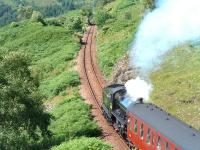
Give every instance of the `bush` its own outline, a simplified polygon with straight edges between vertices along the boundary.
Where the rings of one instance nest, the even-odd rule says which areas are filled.
[[[44,20],[44,17],[41,13],[37,11],[33,11],[31,18],[31,21],[34,22],[39,22],[43,24],[43,25],[47,25],[46,24]]]
[[[18,27],[19,25],[17,22],[13,22],[9,25],[12,27]]]
[[[101,0],[97,3],[101,3],[99,4],[103,6],[109,3],[115,1],[113,0]]]
[[[64,72],[54,78],[53,78],[50,80],[44,81],[41,86],[40,88],[42,92],[43,92],[46,97],[51,98],[54,96],[58,95],[61,92],[65,90],[66,90],[67,87],[72,87],[70,86],[74,87],[80,84],[79,76],[77,72],[72,71],[70,72]]]
[[[49,19],[45,22],[49,25],[56,26],[62,26],[64,24],[59,20],[61,19],[54,18],[50,18],[52,19]]]
[[[155,0],[145,0],[145,7],[150,9],[154,9],[155,7]]]
[[[17,8],[18,15],[19,13],[18,18],[22,20],[25,19],[30,19],[31,16],[33,12],[33,8],[30,6],[24,6],[20,5],[18,9]]]
[[[125,19],[127,20],[131,20],[132,18],[132,13],[130,12],[126,12],[125,15]]]
[[[104,11],[98,11],[95,17],[95,21],[98,26],[103,26],[107,20],[111,18],[111,16],[108,12]]]
[[[29,149],[26,143],[30,143],[32,141],[37,142],[43,137],[49,135],[49,130],[47,129],[51,119],[51,115],[47,113],[44,109],[42,102],[42,97],[38,90],[39,83],[32,77],[29,67],[31,61],[27,55],[22,53],[16,52],[11,52],[2,57],[1,56],[0,67],[0,119],[0,149]]]
[[[52,148],[52,150],[111,150],[111,146],[108,145],[103,143],[100,139],[94,138],[89,138],[83,137],[81,138],[72,140],[68,142],[65,142],[58,146]]]
[[[57,141],[58,143],[77,137],[83,136],[92,137],[101,135],[101,132],[97,125],[92,119],[90,112],[90,106],[89,106],[83,102],[78,93],[74,91],[75,92],[71,98],[66,99],[55,108],[53,109],[52,113],[55,117],[55,119],[51,124],[49,129],[54,135],[54,141]]]
[[[78,31],[82,31],[83,27],[83,23],[80,17],[72,17],[66,21],[65,26],[68,26],[66,27],[70,30]]]

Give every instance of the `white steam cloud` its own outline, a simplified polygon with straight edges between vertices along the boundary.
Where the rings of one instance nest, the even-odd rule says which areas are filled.
[[[193,42],[199,39],[200,37],[200,0],[157,0],[156,4],[157,8],[151,12],[147,14],[142,22],[136,35],[136,39],[132,48],[131,56],[131,60],[134,66],[135,66],[143,73],[147,73],[157,68],[162,62],[163,57],[167,52],[173,48],[183,44],[187,42]]]
[[[140,74],[143,78],[148,77],[148,73],[153,70],[157,69],[162,62],[164,55],[170,50],[178,46],[186,43],[195,42],[200,39],[200,0],[156,0],[156,8],[151,12],[147,14],[142,22],[136,35],[136,38],[133,45],[131,53],[131,63],[138,69]],[[145,81],[139,78],[139,77],[134,80],[128,81],[125,85],[127,89],[129,96],[131,96],[133,101],[137,100],[138,98],[142,98],[149,101],[149,95],[152,90],[152,86]]]
[[[127,91],[128,96],[130,96],[132,101],[135,101],[139,99],[140,98],[142,98],[147,101],[149,100],[149,96],[152,89],[152,88],[151,84],[149,84],[145,81],[141,79],[138,76],[137,78],[133,80],[128,80],[130,81],[126,82],[125,86]]]

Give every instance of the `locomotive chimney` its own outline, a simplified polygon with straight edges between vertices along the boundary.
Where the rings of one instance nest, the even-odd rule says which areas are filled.
[[[138,102],[136,103],[143,104],[143,98],[138,98],[137,101]]]

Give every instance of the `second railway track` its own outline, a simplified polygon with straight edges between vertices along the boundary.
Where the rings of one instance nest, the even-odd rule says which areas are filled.
[[[83,45],[82,44],[81,50],[79,54],[78,61],[78,69],[80,74],[81,82],[81,95],[85,98],[88,103],[92,105],[92,114],[97,122],[101,128],[103,133],[103,139],[112,145],[115,150],[127,150],[129,149],[127,145],[115,131],[113,127],[109,125],[104,117],[103,117],[101,108],[102,100],[102,92],[103,88],[105,85],[105,81],[103,78],[96,62],[96,44],[95,40],[96,30],[96,26],[90,26],[87,32],[84,36],[83,41],[87,44]]]

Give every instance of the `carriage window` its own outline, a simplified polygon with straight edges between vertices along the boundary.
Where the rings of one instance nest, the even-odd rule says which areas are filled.
[[[170,150],[169,144],[167,142],[165,145],[165,150]]]
[[[144,128],[143,125],[144,124],[141,124],[140,131],[140,138],[143,139],[144,135],[144,129],[142,128]]]
[[[152,145],[154,145],[155,141],[155,137],[152,133]]]
[[[158,137],[157,146],[157,150],[161,150],[161,139],[162,138]]]
[[[147,144],[150,144],[150,129],[148,129],[146,141]]]
[[[134,127],[134,132],[137,133],[137,127],[138,129],[137,120],[135,120]]]

